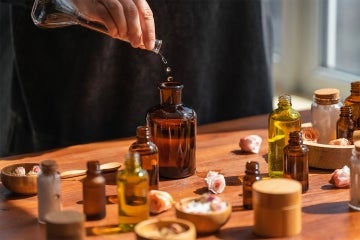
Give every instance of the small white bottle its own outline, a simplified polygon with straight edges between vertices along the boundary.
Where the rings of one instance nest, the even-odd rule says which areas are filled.
[[[316,142],[323,144],[328,144],[332,140],[336,139],[336,123],[339,117],[340,111],[341,106],[343,105],[340,101],[340,93],[338,89],[330,88],[325,88],[323,89],[319,89],[314,92],[313,101],[311,108],[311,122],[314,129],[318,132],[319,136]]]
[[[355,210],[360,211],[360,141],[356,141],[355,143],[355,147],[353,150],[352,156],[350,160],[350,198],[349,207]]]
[[[45,223],[45,216],[49,213],[59,211],[61,210],[61,180],[60,175],[58,172],[58,167],[57,163],[53,160],[43,160],[40,164],[41,171],[38,176],[37,181],[38,208],[38,221],[41,223]]]

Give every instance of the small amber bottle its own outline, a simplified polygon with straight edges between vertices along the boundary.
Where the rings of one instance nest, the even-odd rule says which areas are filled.
[[[288,145],[283,149],[284,157],[284,178],[287,178],[299,181],[302,186],[302,191],[303,193],[307,191],[309,187],[309,179],[308,175],[309,171],[308,162],[308,154],[309,150],[307,146],[303,144],[302,135],[301,131],[294,131],[290,132]]]
[[[342,106],[340,110],[340,116],[337,122],[337,126],[336,128],[337,134],[337,138],[345,138],[351,142],[352,144],[354,127],[354,122],[352,118],[352,107],[348,106]]]
[[[259,163],[255,161],[248,161],[246,164],[246,170],[245,172],[246,174],[243,179],[243,207],[246,209],[252,209],[252,184],[257,181],[261,180],[261,177],[259,167]]]
[[[296,110],[292,108],[291,96],[287,94],[279,95],[278,102],[278,108],[272,111],[269,116],[268,123],[268,142],[269,148],[268,155],[268,159],[269,177],[277,177],[281,178],[283,175],[283,166],[284,162],[283,155],[283,149],[287,143],[289,139],[289,133],[292,131],[300,131],[301,127],[301,117],[300,113]]]
[[[351,106],[352,110],[352,118],[355,124],[357,123],[357,119],[359,119],[360,117],[360,81],[356,81],[351,83],[351,93],[346,99],[345,97],[344,104],[346,106]]]
[[[140,161],[140,157],[139,153],[135,152],[128,152],[125,157],[125,168],[118,172],[117,180],[118,202],[119,226],[122,232],[132,231],[137,223],[144,220],[149,218],[149,190],[148,175],[147,171],[141,168]]]
[[[100,166],[98,161],[87,161],[87,175],[83,182],[83,210],[87,220],[98,220],[104,218],[106,214],[106,206],[105,183],[105,178],[101,175]]]
[[[158,163],[159,155],[157,146],[151,140],[151,135],[150,128],[146,126],[138,126],[137,129],[137,137],[136,135],[137,140],[129,147],[129,151],[134,152],[138,152],[140,155],[141,167],[147,171],[149,175],[149,185],[151,190],[157,190],[159,181],[159,167]]]

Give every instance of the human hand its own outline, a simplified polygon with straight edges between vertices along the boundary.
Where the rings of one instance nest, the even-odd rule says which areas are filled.
[[[73,0],[74,4],[75,4],[80,15],[91,21],[102,23],[107,28],[107,32],[110,36],[129,42],[134,48],[141,47],[151,51],[154,47],[155,37],[155,25],[152,11],[146,0]]]

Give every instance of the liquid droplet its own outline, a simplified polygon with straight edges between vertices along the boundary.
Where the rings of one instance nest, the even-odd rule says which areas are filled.
[[[173,78],[174,77],[170,76],[168,77],[167,78],[168,83],[169,82],[173,80]]]
[[[169,66],[168,68],[167,66],[166,71],[167,74],[171,72],[171,68]]]

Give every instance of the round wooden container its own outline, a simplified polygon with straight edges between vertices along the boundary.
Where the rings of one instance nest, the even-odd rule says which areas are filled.
[[[337,169],[342,169],[345,165],[349,166],[350,162],[350,158],[352,154],[353,148],[354,150],[354,145],[345,145],[347,146],[334,145],[322,144],[310,142],[303,142],[308,146],[309,150],[308,160],[309,162],[309,167],[332,170]]]
[[[45,216],[46,228],[46,233],[47,239],[56,240],[68,239],[77,240],[81,240],[85,238],[85,234],[84,225],[85,218],[84,214],[76,211],[59,211],[50,213]]]
[[[301,232],[301,192],[302,188],[300,183],[294,180],[282,178],[273,178],[275,179],[270,179],[258,181],[253,184],[253,198],[254,220],[254,225],[253,232],[257,235],[267,237],[287,237],[296,235]]]

